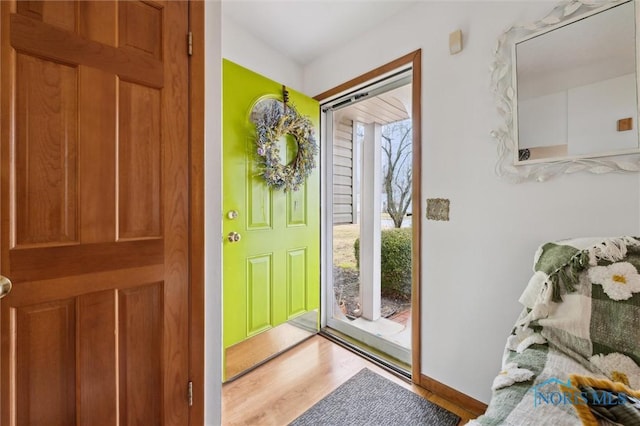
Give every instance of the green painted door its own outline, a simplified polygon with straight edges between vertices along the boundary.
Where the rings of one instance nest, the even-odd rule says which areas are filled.
[[[251,121],[251,112],[259,101],[270,98],[282,99],[282,85],[229,61],[223,60],[223,311],[223,340],[225,349],[239,342],[284,323],[319,307],[320,185],[317,167],[298,191],[288,192],[270,189],[258,173],[254,125]],[[317,101],[289,89],[290,103],[295,106],[299,113],[310,118],[317,130],[319,121],[319,107]],[[289,135],[281,144],[281,150],[289,161],[295,156],[297,145]],[[228,234],[236,232],[242,238],[236,242],[229,241]],[[237,212],[237,217],[233,218],[233,212]]]

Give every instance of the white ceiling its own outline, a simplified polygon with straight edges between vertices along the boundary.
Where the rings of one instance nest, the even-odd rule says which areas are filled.
[[[230,19],[251,34],[299,64],[304,66],[345,42],[374,28],[401,11],[415,4],[417,1],[391,0],[223,0],[222,7],[223,20]]]

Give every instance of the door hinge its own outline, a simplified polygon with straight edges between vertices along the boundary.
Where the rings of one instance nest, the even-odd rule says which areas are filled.
[[[193,382],[189,380],[188,385],[187,397],[188,399],[188,406],[191,407],[193,406]]]
[[[187,33],[187,52],[189,56],[192,56],[193,52],[193,35],[191,31]]]

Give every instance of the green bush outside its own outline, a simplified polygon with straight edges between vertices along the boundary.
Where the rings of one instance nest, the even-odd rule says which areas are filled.
[[[411,275],[412,267],[411,263],[412,241],[412,233],[411,228],[394,228],[381,230],[381,290],[384,295],[404,298],[409,299],[411,295]],[[359,267],[359,253],[360,239],[358,238],[354,243],[354,252],[356,259],[358,269]]]

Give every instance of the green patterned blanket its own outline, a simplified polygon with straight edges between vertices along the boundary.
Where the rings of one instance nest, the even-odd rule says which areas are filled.
[[[621,382],[634,389],[640,389],[640,278],[640,240],[632,237],[579,239],[544,244],[537,252],[534,261],[534,274],[520,299],[524,309],[507,341],[502,368],[493,384],[493,395],[486,413],[469,424],[479,425],[570,425],[581,424],[574,406],[576,402],[567,397],[559,386],[568,383],[570,373]]]

